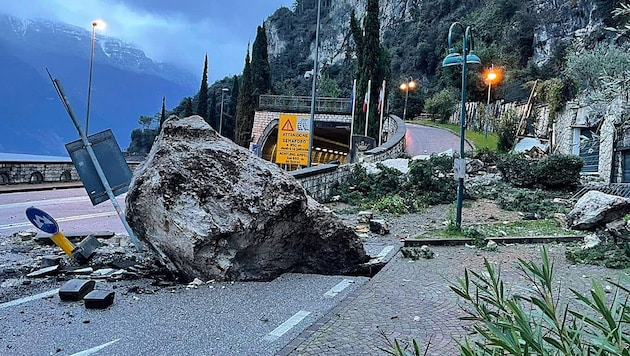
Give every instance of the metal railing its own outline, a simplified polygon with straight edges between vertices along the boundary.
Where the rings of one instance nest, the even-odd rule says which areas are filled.
[[[295,96],[273,95],[260,95],[259,100],[259,109],[264,110],[287,112],[310,112],[312,98],[309,96]],[[316,113],[347,114],[351,113],[351,99],[347,98],[340,98],[320,97],[316,99]]]

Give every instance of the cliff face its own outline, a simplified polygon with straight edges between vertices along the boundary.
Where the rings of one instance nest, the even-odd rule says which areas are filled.
[[[432,0],[380,0],[381,31],[382,41],[392,56],[392,80],[407,76],[432,78],[439,70],[440,63],[447,46],[448,27],[455,20],[474,27],[476,46],[491,54],[514,37],[519,37],[517,48],[510,48],[502,53],[494,53],[495,57],[519,56],[510,66],[518,65],[525,67],[529,61],[541,67],[566,50],[578,51],[598,41],[608,40],[612,37],[604,30],[604,16],[610,17],[610,9],[615,6],[610,1],[582,0],[567,1],[529,0],[522,1],[458,0],[454,1]],[[313,66],[317,0],[298,0],[292,10],[280,9],[266,21],[272,71],[284,73],[274,79],[283,80],[302,75]],[[322,17],[320,31],[321,44],[319,58],[322,70],[335,65],[341,65],[352,55],[353,45],[349,29],[351,11],[355,11],[357,18],[362,19],[365,15],[366,0],[322,0]],[[602,3],[606,5],[605,9],[600,8]]]

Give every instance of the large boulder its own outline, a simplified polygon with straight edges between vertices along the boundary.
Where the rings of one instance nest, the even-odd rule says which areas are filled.
[[[165,123],[146,160],[135,172],[126,200],[127,219],[135,234],[153,249],[171,271],[184,280],[199,278],[205,280],[268,280],[286,272],[329,274],[339,274],[352,271],[369,259],[356,234],[329,210],[309,197],[297,180],[271,163],[255,156],[245,149],[222,137],[199,116],[183,118],[172,116]]]
[[[567,214],[566,218],[567,226],[572,229],[581,230],[587,230],[599,226],[604,226],[605,224],[618,219],[630,213],[630,199],[614,195],[606,194],[598,191],[592,190],[583,195],[577,202],[572,211]]]

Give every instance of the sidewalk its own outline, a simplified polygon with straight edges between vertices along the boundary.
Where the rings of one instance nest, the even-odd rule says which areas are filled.
[[[49,183],[29,184],[12,184],[0,185],[0,194],[5,193],[21,192],[46,190],[63,189],[76,188],[83,187],[82,181],[77,181],[75,182],[53,182]]]
[[[539,261],[541,248],[546,245],[550,260],[554,261],[556,286],[569,287],[588,292],[593,278],[605,284],[606,277],[614,277],[624,272],[596,266],[572,265],[565,258],[565,244],[502,245],[497,252],[485,251],[461,246],[455,247],[433,247],[436,257],[430,260],[423,259],[416,261],[404,259],[399,252],[381,272],[354,294],[290,343],[278,354],[283,355],[381,355],[386,354],[378,348],[387,346],[378,330],[382,330],[392,341],[396,338],[402,341],[416,340],[423,350],[430,341],[428,355],[457,355],[458,351],[456,340],[460,340],[471,331],[470,325],[457,319],[464,315],[458,304],[458,299],[448,286],[456,282],[456,277],[463,277],[465,268],[483,272],[483,257],[500,268],[507,292],[516,285],[526,285],[516,266],[519,257],[525,260]],[[564,290],[562,296],[570,296],[569,290]]]

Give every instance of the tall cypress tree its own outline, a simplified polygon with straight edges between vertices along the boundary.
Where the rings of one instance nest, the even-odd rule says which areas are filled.
[[[270,93],[272,89],[270,70],[270,66],[268,58],[268,43],[264,23],[262,26],[258,26],[257,31],[257,35],[253,44],[252,49],[251,64],[252,76],[253,92],[256,97],[262,94]]]
[[[210,96],[210,103],[208,107],[208,117],[206,121],[216,130],[218,131],[219,129],[217,110],[217,102],[216,95],[213,90]]]
[[[243,73],[241,86],[239,91],[236,112],[236,123],[235,142],[244,147],[248,147],[250,137],[252,132],[255,109],[255,101],[253,93],[252,72],[251,68],[249,46],[248,46]]]
[[[389,56],[385,48],[380,43],[379,0],[368,0],[366,7],[366,15],[362,29],[353,10],[351,16],[350,27],[356,47],[357,61],[357,83],[356,108],[362,107],[369,80],[371,80],[370,101],[370,116],[368,119],[368,136],[378,138],[379,121],[380,117],[377,112],[379,92],[383,80],[388,78],[390,74],[389,61]],[[362,134],[365,129],[365,114],[355,116],[355,133]]]
[[[165,97],[163,97],[159,124],[158,133],[161,132],[161,131],[163,124],[167,117],[165,99]]]
[[[235,121],[237,104],[240,90],[239,87],[239,79],[237,75],[234,75],[232,85],[231,91],[229,92],[230,96],[227,105],[224,109],[224,128],[225,136],[230,138],[235,142]]]
[[[198,94],[198,98],[196,114],[202,117],[208,122],[208,79],[207,75],[208,65],[208,57],[206,53],[205,57],[203,73],[202,77],[201,86]]]
[[[183,117],[188,117],[194,115],[192,99],[191,97],[188,97],[186,103],[183,113]]]

